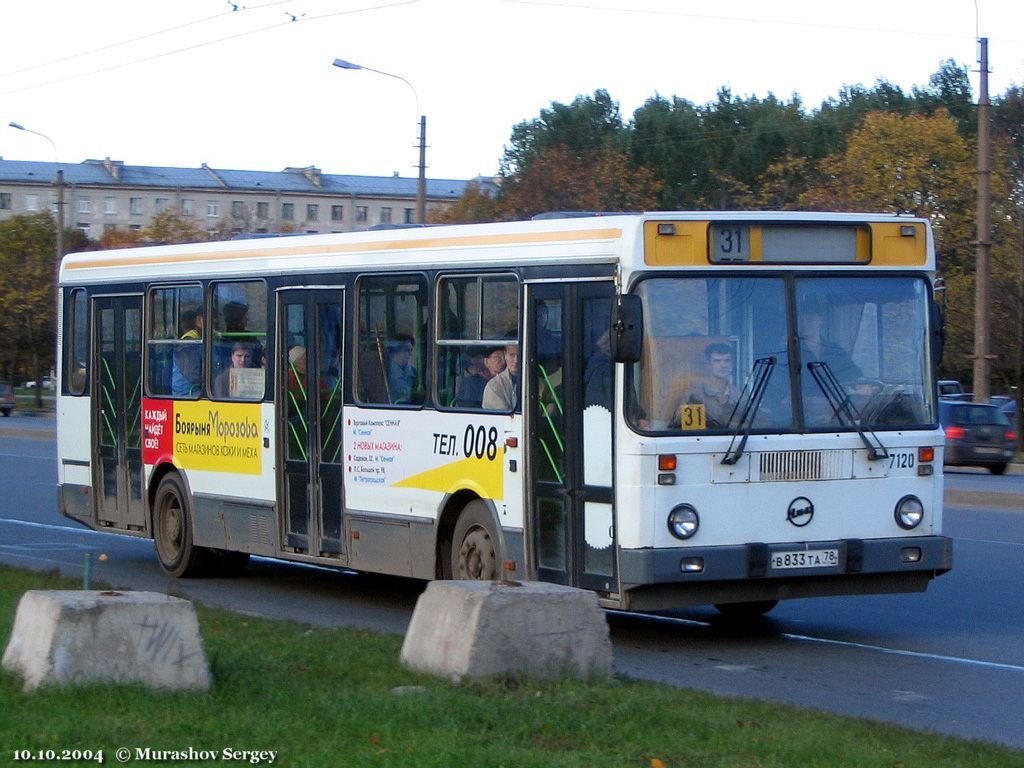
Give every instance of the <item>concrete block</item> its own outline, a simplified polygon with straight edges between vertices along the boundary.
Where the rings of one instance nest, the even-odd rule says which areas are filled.
[[[36,591],[25,592],[19,603],[12,634],[2,660],[3,668],[22,676],[26,692],[46,684],[70,686],[103,682],[138,683],[154,688],[208,690],[211,682],[209,667],[193,605],[187,600],[150,592]]]
[[[511,674],[547,679],[563,676],[594,678],[610,676],[612,668],[612,654],[607,621],[594,593],[554,584],[535,582],[512,583],[469,581],[433,581],[418,600],[401,651],[401,662],[411,669],[433,673],[456,680]]]

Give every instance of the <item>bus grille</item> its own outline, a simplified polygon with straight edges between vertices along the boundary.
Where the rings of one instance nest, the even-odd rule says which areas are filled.
[[[834,451],[788,451],[759,454],[759,478],[762,482],[841,479],[850,475],[849,471],[844,468],[844,455],[849,452]]]

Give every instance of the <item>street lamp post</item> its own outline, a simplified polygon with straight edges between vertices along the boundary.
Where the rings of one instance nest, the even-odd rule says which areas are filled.
[[[416,203],[417,207],[417,223],[425,223],[426,214],[425,210],[426,200],[426,119],[425,115],[420,114],[418,94],[414,86],[407,80],[401,76],[357,64],[341,59],[335,59],[332,65],[342,69],[353,70],[363,70],[372,72],[399,80],[407,85],[412,91],[416,105],[416,112],[419,122],[419,153],[417,195]]]
[[[64,206],[64,181],[63,170],[59,167],[60,163],[56,145],[50,137],[45,134],[29,129],[14,121],[9,121],[9,127],[35,135],[45,139],[49,142],[53,150],[55,163],[58,167],[56,172],[57,206],[56,250],[58,270],[63,254]]]

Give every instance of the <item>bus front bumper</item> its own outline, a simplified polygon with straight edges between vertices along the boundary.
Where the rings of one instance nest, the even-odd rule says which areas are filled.
[[[942,536],[920,536],[889,539],[857,539],[776,544],[754,543],[734,546],[620,550],[620,582],[627,607],[636,610],[656,610],[721,602],[753,601],[851,594],[872,594],[925,591],[928,581],[952,568],[952,539]]]

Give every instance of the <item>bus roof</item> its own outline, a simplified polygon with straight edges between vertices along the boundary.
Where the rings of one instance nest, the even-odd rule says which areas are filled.
[[[66,255],[61,263],[60,284],[75,285],[159,280],[242,277],[261,274],[312,273],[343,269],[404,269],[442,268],[457,263],[464,266],[497,267],[550,264],[622,263],[624,271],[644,268],[644,223],[649,222],[724,222],[776,224],[820,224],[893,223],[922,225],[927,235],[927,262],[918,266],[934,269],[932,237],[926,220],[886,214],[802,212],[674,212],[670,211],[569,217],[485,224],[452,225],[329,234],[234,240],[82,252]]]

